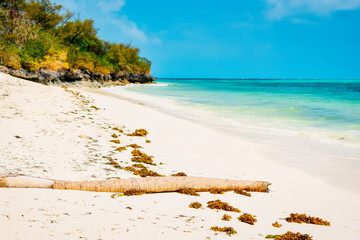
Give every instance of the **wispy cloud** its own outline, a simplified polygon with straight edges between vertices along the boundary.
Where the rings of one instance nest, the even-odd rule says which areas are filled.
[[[123,0],[101,0],[97,5],[105,12],[113,12],[120,11],[123,6],[125,5],[125,1]]]
[[[328,15],[334,12],[344,10],[351,10],[356,9],[360,7],[360,0],[265,0],[268,4],[267,16],[271,19],[279,20],[280,19],[287,16],[294,15],[307,14]]]

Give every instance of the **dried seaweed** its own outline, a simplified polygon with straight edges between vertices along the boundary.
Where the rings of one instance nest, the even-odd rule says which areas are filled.
[[[115,149],[115,151],[119,151],[119,152],[127,150],[126,149],[126,147],[122,146],[123,147],[119,147]]]
[[[136,149],[138,148],[142,148],[142,147],[136,144],[130,144],[126,146],[129,147]]]
[[[308,216],[305,214],[292,213],[291,212],[290,217],[285,218],[286,221],[292,223],[303,223],[321,225],[330,226],[330,222],[327,221],[319,218],[317,217],[312,217]]]
[[[101,109],[93,105],[90,107],[96,110],[100,110]],[[77,95],[79,94],[74,94]]]
[[[116,139],[117,140],[109,140],[109,142],[114,142],[112,143],[120,144],[120,140]]]
[[[119,127],[113,127],[112,130],[115,130],[120,132],[121,133],[125,132],[123,130],[118,128]]]
[[[136,130],[132,133],[126,135],[131,136],[142,136],[140,137],[145,136],[148,134],[148,131],[144,129],[134,129]]]
[[[118,138],[118,134],[117,136],[114,132],[111,136],[111,137],[116,138]]]
[[[135,149],[131,152],[133,156],[133,158],[131,159],[133,162],[137,162],[144,163],[152,165],[157,165],[153,163],[152,156],[147,155],[147,154],[140,151],[140,150]]]
[[[230,221],[232,218],[233,217],[227,214],[224,214],[221,220],[226,221]]]
[[[210,228],[210,230],[222,232],[224,232],[229,235],[233,235],[238,233],[231,227],[221,227],[223,228],[216,226],[214,226]]]
[[[241,189],[237,190],[234,190],[234,193],[239,194],[246,196],[251,197],[251,193],[245,191]]]
[[[151,143],[151,141],[147,139],[145,142],[147,143]]]
[[[208,206],[207,207],[211,209],[216,209],[228,211],[237,212],[241,212],[240,210],[229,205],[229,204],[218,199],[219,200],[211,201],[207,202]]]
[[[209,192],[212,194],[225,194],[223,193],[227,191],[227,190],[216,188],[212,188],[212,190],[211,188]]]
[[[146,167],[138,169],[132,166],[133,167],[126,166],[128,167],[124,167],[124,171],[125,170],[132,172],[133,172],[134,175],[138,175],[142,177],[159,177],[164,176],[160,174],[151,170],[147,169]]]
[[[309,234],[304,234],[298,233],[300,232],[295,233],[288,231],[287,233],[280,235],[268,235],[265,237],[266,239],[283,240],[312,240],[313,238],[314,237],[307,235]]]
[[[148,168],[142,164],[133,164],[132,166],[136,168],[144,168],[142,169]]]
[[[254,225],[255,222],[257,222],[257,219],[254,218],[256,217],[252,215],[247,213],[245,213],[238,217],[238,219],[242,222],[247,223],[251,225]]]
[[[113,165],[114,168],[122,169],[121,165],[117,162],[115,161],[118,159],[114,159],[110,157],[105,157],[107,158],[109,162],[106,164]]]
[[[179,172],[175,174],[170,175],[173,176],[188,176],[186,174],[182,172]]]
[[[279,228],[283,225],[281,223],[280,225],[277,221],[274,223],[272,223],[272,226],[275,227]]]
[[[178,193],[183,194],[196,196],[200,196],[194,189],[188,188],[184,188],[186,189],[181,189],[177,191]]]
[[[202,207],[202,204],[198,202],[193,202],[188,206],[191,208],[193,208],[198,209]]]

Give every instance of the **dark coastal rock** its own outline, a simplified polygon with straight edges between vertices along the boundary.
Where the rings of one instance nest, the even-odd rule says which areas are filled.
[[[28,71],[24,69],[11,69],[10,72],[11,75],[17,77],[25,79],[34,81],[38,81],[38,77],[37,73]]]
[[[85,78],[85,75],[81,70],[77,69],[76,70],[70,69],[72,70],[68,70],[65,75],[65,80],[68,81],[76,81],[81,80]]]
[[[149,74],[134,74],[130,73],[128,79],[129,82],[132,83],[148,83],[152,82],[156,80],[157,79],[153,77]]]
[[[109,75],[111,75],[113,81],[122,80],[126,79],[126,74],[123,73],[125,72],[113,72]]]
[[[40,69],[40,70],[36,72],[38,77],[38,80],[40,83],[47,84],[51,82],[57,82],[64,78],[65,74],[65,72],[63,71],[51,71],[53,70]]]
[[[4,66],[0,66],[0,72],[1,72],[9,74],[10,73],[10,69]]]

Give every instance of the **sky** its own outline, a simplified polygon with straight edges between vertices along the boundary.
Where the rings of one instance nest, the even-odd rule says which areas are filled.
[[[68,0],[50,0],[62,5],[82,19],[93,18],[99,37],[107,41],[121,43],[130,43],[134,46],[140,48],[140,55],[152,61],[152,75],[156,77],[237,78],[360,78],[360,0],[194,0]]]

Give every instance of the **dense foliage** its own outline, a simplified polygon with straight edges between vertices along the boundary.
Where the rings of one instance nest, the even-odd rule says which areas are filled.
[[[64,68],[87,69],[91,71],[95,71],[105,73],[126,71],[132,73],[150,73],[151,62],[145,58],[139,57],[139,49],[128,44],[123,44],[111,43],[104,41],[97,37],[97,30],[94,26],[94,22],[91,18],[83,21],[77,19],[73,20],[73,14],[69,12],[60,5],[52,3],[48,0],[0,0],[0,65],[4,65],[16,68],[25,68],[32,71],[42,68],[53,70],[58,70]]]

